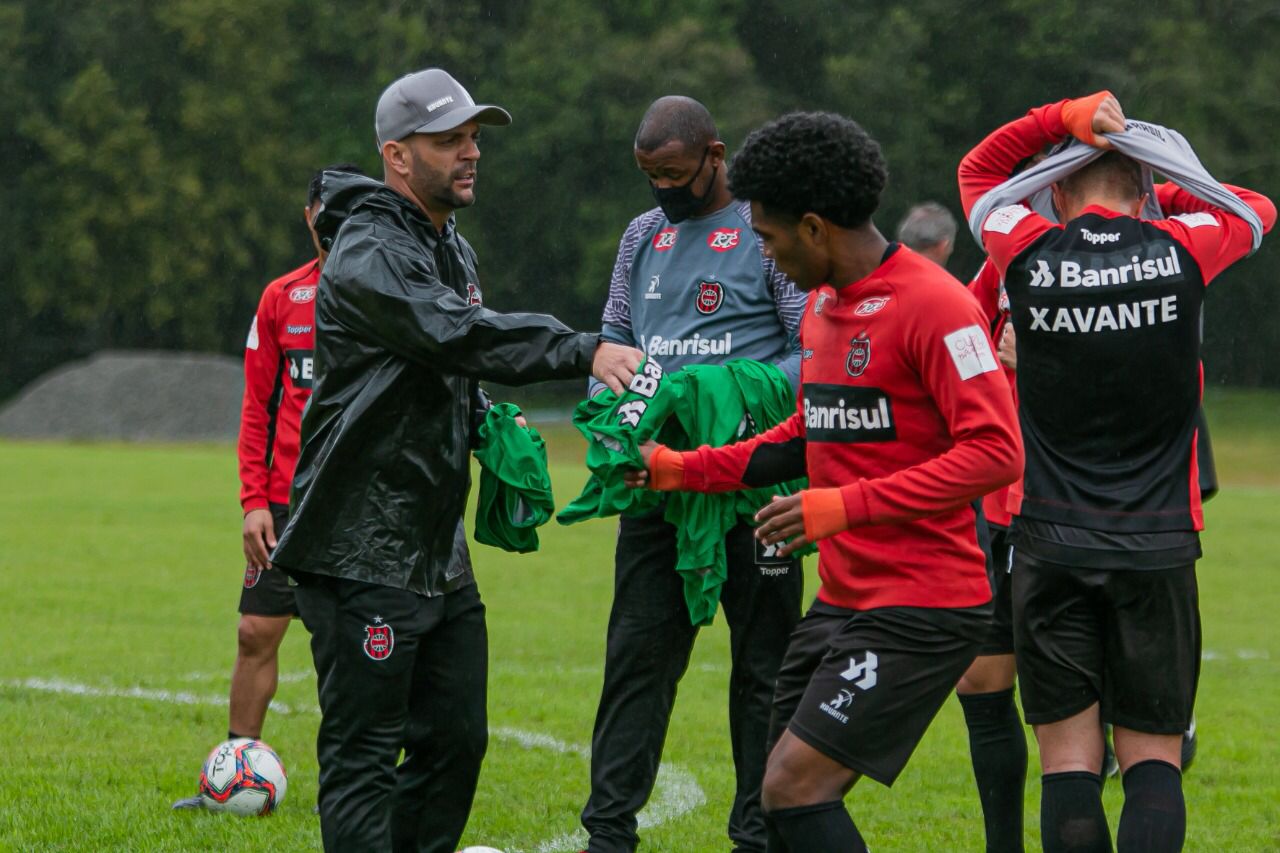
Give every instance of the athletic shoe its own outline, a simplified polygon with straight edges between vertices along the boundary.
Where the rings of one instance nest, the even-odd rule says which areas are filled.
[[[206,808],[203,798],[197,795],[191,797],[180,799],[174,802],[171,807],[174,810],[196,810]]]
[[[1195,758],[1197,751],[1197,740],[1196,723],[1193,715],[1189,728],[1183,734],[1181,748],[1181,768],[1184,773],[1188,770]]]

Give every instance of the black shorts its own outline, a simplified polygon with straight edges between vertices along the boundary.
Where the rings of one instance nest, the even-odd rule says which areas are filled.
[[[1190,725],[1200,670],[1201,637],[1195,564],[1160,570],[1101,570],[1063,566],[1038,560],[1015,548],[1012,578],[1017,669],[1025,720],[1033,725],[1065,720],[1099,701],[1103,721],[1144,733],[1179,734]]]
[[[988,572],[993,598],[993,615],[989,630],[978,651],[979,656],[1005,655],[1014,654],[1011,585],[1011,547],[1009,537],[1009,529],[992,525],[990,529],[988,564]]]
[[[239,610],[240,614],[278,617],[298,615],[292,583],[286,573],[275,569],[260,571],[246,566],[244,574]],[[274,503],[270,505],[276,537],[282,533],[288,518],[288,506]]]
[[[790,716],[787,728],[798,738],[834,760],[887,786],[892,785],[921,739],[928,726],[974,658],[990,619],[990,604],[962,609],[891,607],[862,611],[851,611],[815,602],[794,632],[778,676],[774,713]]]

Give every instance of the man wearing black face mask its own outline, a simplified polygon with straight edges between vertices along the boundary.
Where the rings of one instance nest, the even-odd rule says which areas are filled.
[[[765,257],[751,227],[750,205],[734,200],[728,188],[724,145],[705,106],[689,98],[671,96],[654,101],[642,120],[635,141],[635,159],[660,206],[634,219],[623,235],[605,307],[602,336],[607,341],[637,346],[669,372],[694,364],[719,364],[736,357],[776,364],[795,385],[799,370],[798,324],[804,308],[804,294]],[[592,740],[591,795],[581,818],[590,835],[590,853],[633,851],[638,843],[636,815],[652,791],[678,683],[686,668],[696,635],[676,568],[676,531],[659,509],[650,516],[621,517],[615,562],[615,596],[609,623],[604,683]],[[736,851],[763,851],[766,837],[759,804],[774,679],[792,628],[799,619],[803,583],[799,562],[757,544],[745,524],[725,536],[729,575],[720,596],[731,631],[730,730],[736,774],[736,793],[728,830]],[[593,382],[593,394],[604,386]]]

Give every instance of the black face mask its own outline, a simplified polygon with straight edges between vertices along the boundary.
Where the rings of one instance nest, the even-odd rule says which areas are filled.
[[[651,192],[667,219],[673,224],[681,222],[699,213],[705,206],[715,186],[715,179],[718,166],[714,168],[706,190],[701,196],[696,196],[691,189],[701,172],[709,152],[709,146],[704,152],[697,169],[692,177],[684,184],[671,187],[658,187],[650,181]]]

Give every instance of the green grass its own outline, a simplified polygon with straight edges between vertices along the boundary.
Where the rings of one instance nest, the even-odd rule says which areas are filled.
[[[293,627],[281,652],[286,676],[277,697],[291,712],[269,714],[265,738],[281,753],[290,771],[289,797],[278,815],[262,821],[168,811],[170,800],[191,793],[203,755],[223,736],[241,567],[234,453],[230,447],[0,443],[0,702],[0,850],[136,850],[319,849],[318,820],[310,813],[315,796],[315,691],[304,630]],[[1274,425],[1280,397],[1259,392],[1212,391],[1207,403],[1225,489],[1207,508],[1208,528],[1200,571],[1206,651],[1198,712],[1202,751],[1185,784],[1191,819],[1187,849],[1247,851],[1280,849],[1280,751],[1272,722],[1280,717],[1280,637],[1273,627],[1280,603],[1280,437]],[[588,743],[598,694],[612,577],[613,523],[595,522],[568,528],[546,527],[541,552],[520,558],[479,546],[473,549],[491,631],[490,715],[495,731],[465,843],[533,851],[541,842],[574,831],[587,790],[587,763],[580,752],[521,746],[508,730],[540,734],[579,748]],[[862,782],[849,798],[852,812],[876,852],[981,850],[981,819],[970,774],[963,719],[954,700],[946,706],[893,791]],[[706,803],[642,833],[647,851],[725,850],[724,826],[733,790],[726,717],[727,635],[722,619],[701,636],[671,724],[665,760],[693,776]],[[564,428],[548,428],[558,500],[565,504],[582,485],[581,442]],[[1037,849],[1038,775],[1033,749],[1027,804],[1029,849]],[[151,698],[66,694],[69,684],[109,693],[138,688]],[[1113,826],[1121,803],[1114,781],[1105,794]],[[27,679],[44,679],[65,692],[33,689]],[[197,705],[164,701],[185,692]]]

